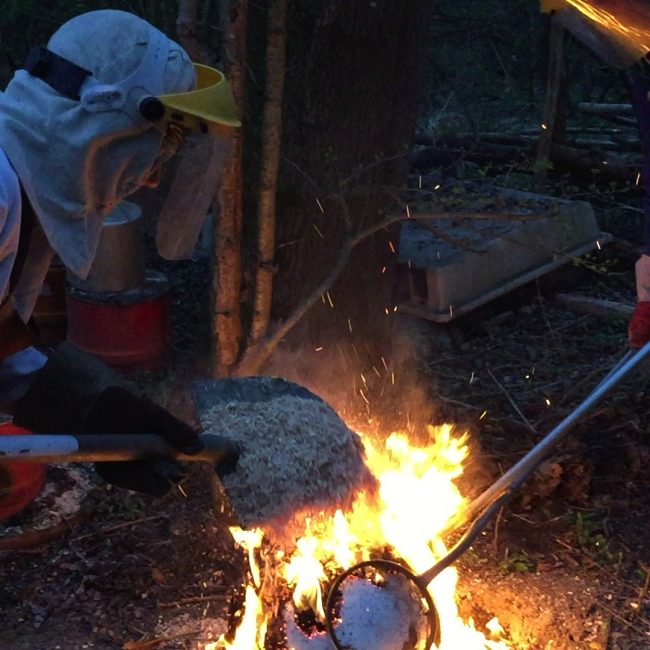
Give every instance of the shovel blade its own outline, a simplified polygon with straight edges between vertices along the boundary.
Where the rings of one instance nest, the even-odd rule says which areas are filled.
[[[284,396],[290,396],[316,400],[323,403],[323,400],[303,386],[282,378],[261,376],[254,377],[230,378],[197,381],[192,383],[191,388],[192,395],[201,424],[205,428],[211,428],[214,424],[211,413],[215,406],[222,406],[229,403],[255,403],[266,402]]]

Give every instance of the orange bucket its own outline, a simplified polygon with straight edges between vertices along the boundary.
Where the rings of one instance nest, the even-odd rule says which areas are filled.
[[[16,461],[9,462],[0,464],[0,521],[5,520],[20,512],[32,502],[41,492],[45,483],[46,465],[37,463]],[[29,434],[29,431],[16,426],[11,423],[0,424],[0,435],[6,435]]]

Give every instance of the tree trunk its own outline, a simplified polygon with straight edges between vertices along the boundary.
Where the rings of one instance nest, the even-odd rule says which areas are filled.
[[[212,309],[213,375],[218,376],[228,376],[239,355],[242,336],[241,307],[242,267],[241,254],[242,218],[242,154],[243,150],[242,131],[235,135],[230,157],[223,174],[219,198],[219,206],[213,206],[214,214],[220,212],[215,224],[214,255],[214,265],[212,286],[213,302]],[[224,0],[222,9],[223,45],[222,64],[228,74],[236,103],[243,112],[245,96],[244,90],[247,4],[246,0]]]
[[[178,11],[176,23],[176,32],[179,42],[189,55],[193,61],[209,65],[213,65],[216,59],[215,51],[210,48],[203,43],[199,35],[198,22],[199,24],[197,0],[179,0]]]
[[[561,145],[564,141],[565,114],[566,76],[564,57],[564,29],[558,21],[552,18],[551,23],[550,49],[548,71],[546,101],[537,151],[536,162],[536,178],[538,182],[543,182],[546,178],[553,145],[557,143]]]
[[[381,219],[381,210],[395,207],[392,196],[405,186],[408,168],[408,145],[414,135],[430,1],[421,0],[405,3],[381,0],[369,4],[360,0],[321,0],[309,3],[295,2],[290,6],[284,112],[283,162],[277,202],[277,271],[272,316],[277,324],[291,318],[294,308],[322,283],[334,267],[349,238]],[[338,385],[357,386],[361,372],[385,375],[390,365],[390,341],[394,310],[394,270],[399,232],[383,229],[351,250],[350,261],[332,287],[286,336],[283,350],[296,353],[289,368],[277,358],[271,368],[305,381],[308,375],[335,373]],[[342,360],[343,372],[331,365]]]
[[[271,311],[275,262],[276,196],[282,137],[282,103],[285,73],[286,23],[288,0],[271,0],[268,21],[268,34],[266,58],[266,87],[262,129],[262,153],[260,187],[258,203],[258,254],[254,302],[249,345],[254,345],[267,333]]]

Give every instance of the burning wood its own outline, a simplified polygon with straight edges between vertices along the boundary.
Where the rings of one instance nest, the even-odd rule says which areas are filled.
[[[429,443],[415,447],[404,434],[391,434],[382,445],[372,442],[369,436],[362,437],[369,466],[380,487],[378,497],[373,500],[361,492],[346,513],[340,510],[333,516],[320,515],[307,520],[294,553],[286,553],[275,547],[262,554],[255,547],[260,538],[254,533],[247,536],[236,530],[237,538],[248,550],[251,561],[251,580],[248,586],[242,621],[233,639],[210,644],[205,649],[253,650],[267,648],[290,648],[296,650],[333,650],[333,645],[325,630],[322,596],[333,574],[371,556],[387,556],[406,561],[414,571],[422,571],[447,552],[439,534],[450,520],[466,503],[454,482],[461,475],[468,450],[463,436],[455,438],[449,426],[428,429]],[[412,611],[414,599],[408,598],[409,582],[394,574],[369,580],[354,580],[346,583],[341,603],[341,627],[336,633],[357,648],[380,650],[391,648],[424,648],[421,612]],[[505,650],[508,645],[488,630],[482,633],[459,617],[455,601],[457,570],[449,567],[428,586],[441,618],[440,650]],[[279,643],[273,636],[278,628],[283,638]],[[372,611],[373,621],[366,620]]]

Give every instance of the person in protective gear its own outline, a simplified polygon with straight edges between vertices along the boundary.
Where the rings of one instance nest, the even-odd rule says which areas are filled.
[[[83,279],[88,275],[95,255],[104,218],[120,201],[140,188],[160,186],[164,191],[156,237],[160,254],[174,260],[190,256],[216,188],[229,137],[239,125],[232,93],[221,72],[193,63],[182,48],[144,20],[124,11],[106,10],[85,13],[66,22],[53,34],[46,47],[35,48],[0,96],[0,400],[3,410],[12,412],[15,423],[38,433],[156,433],[184,453],[196,453],[203,447],[200,438],[192,428],[146,398],[102,362],[64,342],[48,356],[33,346],[39,342],[29,320],[52,258],[56,254],[70,271]],[[161,496],[180,475],[180,469],[169,460],[97,464],[97,471],[112,484]],[[169,165],[174,174],[160,180]]]
[[[644,185],[643,209],[644,213],[644,244],[641,256],[635,265],[637,302],[628,326],[628,340],[631,348],[642,348],[650,339],[650,53],[648,49],[647,35],[650,31],[650,8],[645,0],[599,0],[588,5],[560,0],[541,0],[541,11],[552,12],[565,28],[610,66],[623,72],[637,119],[643,156],[643,168],[642,173]],[[578,10],[577,6],[583,6],[583,11]]]

